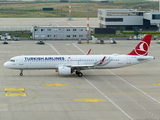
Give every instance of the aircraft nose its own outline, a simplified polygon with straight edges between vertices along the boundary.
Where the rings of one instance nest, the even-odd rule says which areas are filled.
[[[5,67],[9,67],[9,66],[8,62],[5,62],[4,65]]]

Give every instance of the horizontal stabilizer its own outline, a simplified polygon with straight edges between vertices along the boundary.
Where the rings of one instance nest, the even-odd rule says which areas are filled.
[[[140,56],[136,59],[139,60],[152,60],[156,58],[152,56],[151,56]]]

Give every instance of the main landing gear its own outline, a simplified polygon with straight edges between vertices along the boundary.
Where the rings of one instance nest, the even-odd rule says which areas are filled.
[[[80,77],[84,76],[83,75],[83,73],[79,71],[74,72]]]
[[[20,75],[21,76],[23,76],[23,70],[21,70]]]

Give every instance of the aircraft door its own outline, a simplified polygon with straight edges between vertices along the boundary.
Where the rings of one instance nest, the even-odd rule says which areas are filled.
[[[19,60],[19,65],[22,66],[24,65],[23,57],[20,57]]]

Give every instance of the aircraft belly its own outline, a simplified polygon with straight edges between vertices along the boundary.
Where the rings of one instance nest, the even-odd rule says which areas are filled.
[[[53,64],[39,63],[35,63],[31,62],[33,63],[27,63],[25,68],[25,65],[24,68],[29,69],[53,69],[54,65]]]

